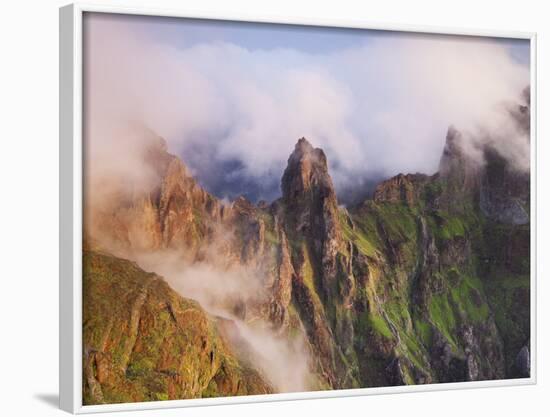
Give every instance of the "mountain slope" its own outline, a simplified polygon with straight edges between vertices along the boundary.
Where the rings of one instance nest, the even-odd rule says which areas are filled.
[[[218,335],[229,328],[224,321],[210,322],[197,304],[180,298],[181,310],[194,312],[201,320],[177,320],[178,326],[166,324],[177,337],[179,349],[194,349],[193,376],[176,384],[161,370],[190,366],[162,352],[174,352],[172,343],[149,344],[146,376],[133,372],[124,350],[131,332],[100,346],[95,338],[85,359],[85,375],[91,375],[87,390],[92,402],[102,400],[93,393],[98,380],[105,401],[193,397],[287,390],[329,389],[529,377],[530,299],[530,264],[529,175],[504,158],[489,141],[478,148],[484,163],[470,159],[464,134],[450,127],[437,174],[400,174],[377,185],[372,198],[347,209],[338,204],[325,153],[301,137],[290,156],[281,181],[282,197],[270,204],[253,204],[242,197],[229,204],[217,200],[199,186],[179,159],[168,153],[162,141],[153,144],[144,155],[144,162],[159,175],[156,186],[123,199],[116,196],[94,213],[86,233],[88,241],[99,241],[106,250],[143,263],[143,253],[160,257],[163,266],[177,254],[176,271],[208,266],[217,270],[218,279],[183,296],[209,301],[201,307],[218,312],[250,333],[261,329],[265,344],[228,337],[225,344]],[[125,290],[104,306],[97,300],[87,301],[105,310],[89,310],[88,334],[106,334],[110,316],[119,317],[119,308],[126,308],[125,328],[135,328],[132,306],[140,303],[151,319],[139,321],[144,335],[157,332],[159,325],[170,318],[162,306],[176,296],[162,280],[146,273],[149,290],[133,290],[133,298],[124,298]],[[128,270],[141,277],[133,263],[94,253],[84,279],[99,279],[94,267],[100,261],[113,265],[109,275],[113,289]],[[529,132],[528,103],[510,112],[517,129]],[[286,384],[292,373],[279,372],[286,367],[294,369],[299,361],[308,369],[297,377],[300,383]],[[100,382],[102,362],[121,371]],[[206,348],[195,342],[208,333]],[[116,393],[109,393],[115,382],[124,381]],[[218,347],[213,360],[208,361],[212,345]],[[136,355],[137,370],[145,366]],[[266,363],[277,362],[275,373]],[[252,281],[241,281],[242,276],[252,276]],[[103,355],[109,345],[110,355]]]
[[[174,292],[160,276],[141,270],[135,263],[98,252],[88,251],[84,253],[83,348],[83,397],[86,404],[145,401],[231,395],[262,394],[272,392],[272,388],[258,373],[238,361],[217,331],[215,322],[209,318],[196,302],[183,298]]]

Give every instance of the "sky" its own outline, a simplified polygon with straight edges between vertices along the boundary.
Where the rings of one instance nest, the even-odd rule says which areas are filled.
[[[479,138],[483,132],[496,132],[501,148],[521,169],[528,169],[528,151],[520,134],[509,127],[504,117],[506,106],[519,101],[521,92],[529,83],[529,42],[521,40],[421,34],[381,31],[106,14],[86,14],[84,28],[85,139],[92,157],[100,156],[104,160],[116,155],[111,164],[103,162],[100,169],[124,169],[129,173],[140,170],[129,160],[122,163],[120,151],[140,144],[135,129],[136,123],[165,138],[171,152],[181,157],[202,186],[219,197],[231,200],[242,194],[254,201],[262,199],[270,201],[280,196],[280,179],[295,143],[302,136],[325,151],[336,188],[342,198],[379,180],[401,173],[435,173],[437,169],[448,128],[451,124],[472,138]]]

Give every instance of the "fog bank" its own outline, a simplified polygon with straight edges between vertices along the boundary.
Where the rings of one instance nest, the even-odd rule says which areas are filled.
[[[355,181],[377,175],[391,176],[401,172],[435,173],[444,143],[445,134],[450,123],[473,138],[488,130],[504,130],[502,107],[516,101],[529,80],[529,66],[516,60],[510,45],[493,39],[379,32],[370,32],[364,43],[320,54],[291,48],[250,49],[231,42],[179,39],[172,44],[162,40],[162,27],[144,27],[130,24],[128,18],[89,15],[85,25],[85,105],[86,137],[92,152],[105,144],[115,147],[127,123],[139,122],[166,138],[172,151],[178,153],[205,187],[218,196],[233,198],[241,193],[253,198],[270,200],[279,195],[279,180],[297,138],[304,136],[327,153],[337,190],[353,187]],[[525,141],[514,130],[492,136],[503,146],[496,146],[522,169],[529,169]]]

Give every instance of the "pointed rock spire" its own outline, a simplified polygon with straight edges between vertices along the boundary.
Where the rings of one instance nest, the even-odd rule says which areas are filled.
[[[283,199],[288,203],[294,202],[303,198],[305,194],[311,193],[330,198],[336,202],[336,197],[333,184],[329,174],[327,160],[323,150],[313,147],[304,137],[298,140],[293,152],[288,159],[288,164],[282,178],[282,185]]]
[[[310,256],[320,272],[322,283],[327,299],[334,295],[338,264],[337,255],[342,243],[342,233],[338,215],[338,204],[331,177],[328,172],[327,158],[321,149],[314,148],[305,138],[301,138],[297,143],[293,152],[288,159],[288,165],[282,178],[283,200],[286,212],[285,220],[287,233],[297,238],[305,238],[311,251]]]

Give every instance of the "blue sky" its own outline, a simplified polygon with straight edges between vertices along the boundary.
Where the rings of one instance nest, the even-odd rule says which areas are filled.
[[[414,36],[421,37],[427,35],[402,32],[362,29],[313,26],[213,20],[125,15],[110,15],[104,17],[119,21],[124,20],[126,25],[135,26],[138,30],[147,32],[152,39],[178,47],[184,48],[201,43],[221,42],[234,43],[250,50],[267,50],[281,48],[287,48],[314,54],[322,54],[362,45],[374,39],[380,39],[392,37],[409,37]],[[529,41],[522,39],[494,38],[494,42],[503,44],[510,49],[511,53],[518,61],[527,65],[529,61]]]

